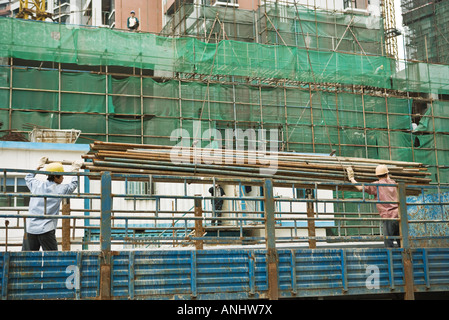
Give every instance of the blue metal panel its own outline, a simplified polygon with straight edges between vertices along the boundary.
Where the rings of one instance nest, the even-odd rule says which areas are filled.
[[[279,276],[281,296],[286,297],[292,296],[303,297],[312,296],[369,294],[395,292],[401,292],[404,283],[402,265],[401,249],[371,249],[302,249],[286,251],[279,249]],[[376,272],[376,280],[375,287],[367,282],[372,271]]]
[[[281,296],[287,297],[292,296],[302,297],[309,296],[319,296],[323,295],[322,293],[336,288],[341,293],[343,286],[343,277],[340,250],[318,249],[299,249],[295,250],[278,250],[279,254],[279,277]]]
[[[412,252],[413,270],[414,278],[414,282],[415,286],[426,285],[427,287],[428,283],[428,277],[429,275],[427,266],[428,266],[427,262],[426,251],[424,250],[413,250]]]
[[[191,250],[162,250],[160,251],[145,251],[125,252],[113,255],[112,270],[112,296],[127,299],[133,297],[137,299],[152,297],[155,298],[167,296],[184,295],[190,297],[192,293],[191,282]]]
[[[387,292],[391,289],[404,285],[402,264],[401,249],[359,249],[355,250],[347,250],[348,286],[350,291],[352,288],[356,288],[360,291],[366,290],[368,294],[372,290],[380,290]],[[371,288],[367,287],[367,278],[375,272],[376,272],[379,288]],[[391,271],[393,271],[393,275],[391,276]]]
[[[0,270],[2,271],[0,275],[1,292],[1,296],[2,300],[6,300],[7,298],[7,286],[9,274],[9,257],[10,257],[9,253],[5,253],[4,255],[0,256]]]
[[[449,241],[447,237],[449,233],[449,192],[440,192],[442,193],[422,194],[416,197],[407,197],[407,201],[408,205],[407,210],[409,220],[420,221],[424,221],[419,223],[410,223],[409,232],[414,247],[449,247]]]
[[[190,249],[134,251],[114,252],[112,256],[112,299],[256,299],[268,297],[267,250],[241,249],[194,250]],[[362,249],[295,249],[278,249],[278,269],[279,297],[341,296],[365,294],[398,293],[404,292],[404,272],[401,249],[366,248]],[[100,288],[100,280],[99,263],[101,256],[99,252],[10,252],[0,254],[0,278],[2,299],[93,299],[99,296]],[[449,291],[449,248],[426,248],[424,249],[412,249],[413,273],[415,290],[419,292]],[[68,289],[67,282],[71,275],[66,269],[70,266],[77,266],[80,270],[80,287]],[[370,283],[371,270],[378,272],[374,278],[378,283]]]
[[[68,252],[14,252],[1,255],[4,257],[9,257],[9,264],[6,275],[3,267],[2,278],[2,298],[7,299],[79,299],[97,296],[96,283],[95,279],[98,268],[95,256],[84,253]],[[68,284],[71,280],[75,281],[75,277],[69,266],[76,266],[80,272],[80,285],[72,288]]]
[[[100,264],[99,262],[100,258],[100,254],[97,252],[77,252],[78,258],[78,264],[80,267],[80,299],[94,298],[99,295],[99,288],[100,272],[99,274]]]
[[[112,291],[111,295],[117,297],[123,296],[124,297],[128,297],[129,293],[129,278],[128,274],[130,261],[129,260],[129,252],[124,252],[124,253],[113,255],[111,263],[112,264],[111,281],[112,287]]]
[[[449,248],[428,248],[424,249],[416,249],[412,251],[413,265],[414,266],[415,288],[419,291],[438,291],[443,290],[447,291],[449,287]]]
[[[117,298],[171,298],[188,299],[198,297],[220,298],[245,297],[257,296],[259,287],[256,283],[261,283],[266,290],[266,270],[257,266],[259,260],[265,265],[265,252],[257,254],[251,250],[224,249],[222,250],[167,250],[126,252],[113,255],[112,290],[112,295]]]
[[[248,292],[250,287],[249,284],[249,260],[247,251],[243,250],[222,250],[214,251],[198,251],[197,256],[197,268],[198,292],[203,293],[241,292]]]
[[[10,259],[8,286],[8,298],[17,299],[34,299],[38,297],[42,299],[63,298],[75,298],[74,291],[66,289],[66,283],[67,275],[66,268],[70,265],[76,265],[76,258],[74,253],[69,254],[65,254],[49,252],[27,252],[23,253],[11,254]]]
[[[256,292],[266,292],[268,289],[268,279],[267,272],[268,274],[266,263],[266,251],[264,250],[255,250],[254,252],[255,276],[255,286]]]

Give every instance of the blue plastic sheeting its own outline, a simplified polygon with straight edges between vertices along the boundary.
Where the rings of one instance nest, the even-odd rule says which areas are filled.
[[[254,299],[267,298],[268,286],[266,259],[266,249],[239,249],[187,250],[158,250],[113,252],[111,264],[111,298],[116,299]],[[401,249],[366,248],[322,249],[295,249],[277,249],[279,298],[359,295],[364,294],[404,293],[404,269]],[[0,278],[2,299],[93,299],[99,296],[101,252],[9,252],[0,254]],[[449,248],[425,248],[412,250],[413,273],[415,292],[449,291]]]

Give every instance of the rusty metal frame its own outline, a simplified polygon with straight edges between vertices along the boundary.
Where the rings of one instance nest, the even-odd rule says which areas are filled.
[[[113,258],[119,252],[111,251],[112,237],[112,198],[117,195],[112,194],[111,185],[114,178],[110,172],[102,172],[101,179],[100,243],[99,262],[99,282],[98,299],[112,299],[114,283],[113,276]],[[277,221],[281,218],[277,218],[276,201],[273,192],[273,182],[270,178],[261,181],[264,191],[263,201],[264,205],[263,218],[264,222],[263,227],[265,231],[265,259],[267,279],[267,286],[266,297],[275,301],[285,295],[280,285],[280,277],[282,272],[280,268],[280,254],[284,250],[278,248],[276,235]],[[414,295],[418,288],[414,281],[414,256],[417,250],[423,252],[423,261],[425,268],[429,270],[429,259],[423,248],[413,248],[410,242],[409,225],[407,211],[406,188],[405,183],[399,183],[399,192],[400,223],[402,242],[402,249],[392,249],[401,253],[404,278],[404,299],[414,299]],[[198,290],[197,267],[197,254],[206,251],[202,245],[205,239],[202,235],[202,222],[204,218],[200,196],[189,197],[195,201],[195,234],[192,238],[197,245],[191,256],[192,277],[191,281],[192,289],[192,299],[201,295]],[[339,249],[338,254],[341,264],[341,277],[343,292],[352,292],[348,285],[347,263],[349,258],[345,249]],[[297,283],[296,265],[298,257],[296,252],[291,251],[290,265],[296,270],[291,272],[293,293],[296,297],[299,293],[296,287]],[[389,262],[389,275],[391,291],[400,287],[394,280],[394,270],[391,264],[393,259],[391,252],[387,250]],[[255,272],[252,268],[249,272],[250,297],[260,297],[255,288]],[[129,275],[131,292],[134,284],[134,256],[130,255]],[[8,253],[6,253],[2,272],[7,273],[9,268]],[[254,253],[248,253],[247,257],[250,265],[254,268],[255,258]],[[7,287],[2,287],[2,297],[8,297],[7,288],[8,279],[3,279]],[[323,249],[309,247],[307,252],[319,252]],[[315,221],[321,219],[318,217],[307,217],[306,221]],[[308,203],[320,203],[319,199],[307,199]],[[426,276],[426,286],[430,287],[430,279],[427,271]],[[81,265],[82,256],[77,256],[76,264]],[[306,240],[317,240],[317,237],[309,235]],[[74,216],[58,216],[67,219],[80,217]],[[190,178],[197,182],[202,179]],[[242,183],[237,178],[235,183]],[[79,290],[75,296],[80,297]],[[82,195],[72,195],[77,197]]]

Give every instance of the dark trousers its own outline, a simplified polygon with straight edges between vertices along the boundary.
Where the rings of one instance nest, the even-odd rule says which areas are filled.
[[[383,230],[384,236],[398,236],[400,235],[399,228],[399,221],[383,221]],[[394,242],[396,240],[391,239],[385,239],[384,241],[385,247],[394,247]],[[398,245],[399,248],[400,246],[400,239],[397,239],[396,241]]]
[[[223,205],[223,200],[215,200],[214,212],[215,210],[214,218],[220,218],[221,216],[221,212]],[[213,220],[211,221],[212,225],[221,225],[222,223],[221,219],[216,219],[218,220]],[[211,204],[214,205],[214,203]]]
[[[58,251],[57,243],[55,235],[55,229],[46,233],[40,234],[32,234],[26,233],[23,242],[22,251],[39,251],[41,247],[43,251]]]

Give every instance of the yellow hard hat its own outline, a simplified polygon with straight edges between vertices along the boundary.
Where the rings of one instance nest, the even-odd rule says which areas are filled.
[[[378,165],[376,168],[375,175],[377,176],[381,176],[386,174],[389,173],[388,169],[386,165]]]
[[[46,164],[45,171],[56,172],[64,172],[64,169],[62,164],[58,162],[53,162],[55,163],[51,163],[47,165]]]

